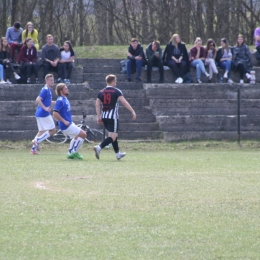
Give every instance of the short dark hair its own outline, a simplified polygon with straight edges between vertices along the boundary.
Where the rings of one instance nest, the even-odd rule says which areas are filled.
[[[137,38],[133,38],[132,37],[131,42],[138,42]]]
[[[160,46],[160,42],[156,40],[152,43],[152,44],[156,46],[156,48],[159,48]]]
[[[20,22],[15,22],[14,25],[15,28],[18,29],[22,26],[21,25]]]

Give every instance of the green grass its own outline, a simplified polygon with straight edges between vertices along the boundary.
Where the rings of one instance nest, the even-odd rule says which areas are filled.
[[[127,150],[127,156],[118,162],[111,149],[102,151],[100,160],[96,160],[91,145],[85,144],[81,152],[84,157],[83,161],[66,159],[67,144],[59,146],[43,144],[41,155],[35,156],[29,154],[29,145],[25,143],[16,143],[6,142],[0,144],[0,259],[186,259],[259,259],[260,251],[260,162],[259,158],[260,146],[259,142],[246,142],[240,148],[236,143],[220,142],[164,143],[120,143],[121,151]]]
[[[128,47],[128,45],[123,46],[122,45],[118,46],[90,46],[74,47],[74,48],[76,52],[77,58],[93,58],[102,59],[106,58],[111,59],[126,59]],[[255,50],[255,46],[249,46],[251,51]],[[188,52],[192,45],[186,45]],[[163,50],[165,49],[165,45],[162,45]],[[144,51],[147,45],[143,45],[144,49]]]

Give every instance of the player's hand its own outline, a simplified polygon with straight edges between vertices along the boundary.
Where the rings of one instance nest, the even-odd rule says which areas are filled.
[[[65,120],[63,123],[67,126],[71,125],[69,124],[71,123]]]
[[[136,120],[136,114],[134,110],[132,113],[132,120]]]
[[[51,107],[47,107],[46,106],[45,111],[50,112],[51,112]]]
[[[100,118],[99,119],[98,117],[97,122],[100,126],[102,123],[102,119]]]

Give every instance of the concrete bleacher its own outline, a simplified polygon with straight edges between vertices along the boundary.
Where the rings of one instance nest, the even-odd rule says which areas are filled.
[[[157,139],[169,141],[190,140],[221,139],[235,140],[237,136],[237,88],[241,90],[241,138],[254,139],[259,138],[260,121],[258,111],[260,107],[260,68],[253,54],[253,62],[256,73],[256,84],[230,84],[208,83],[206,78],[202,78],[204,84],[174,84],[174,78],[170,70],[165,71],[165,84],[157,84],[158,72],[154,71],[152,77],[154,84],[146,84],[146,70],[142,74],[143,83],[135,83],[133,74],[133,82],[126,82],[126,74],[120,74],[120,59],[77,59],[72,74],[69,97],[72,107],[73,119],[76,123],[80,123],[82,110],[86,112],[88,125],[94,128],[101,127],[96,124],[95,110],[94,106],[98,91],[106,86],[105,76],[110,73],[117,75],[117,87],[123,91],[124,95],[137,112],[137,121],[131,121],[131,114],[124,107],[120,106],[120,139],[135,140],[153,140]],[[31,140],[37,131],[37,127],[34,115],[36,106],[35,100],[43,84],[11,84],[0,84],[1,119],[0,117],[0,140]],[[239,82],[238,73],[231,72],[234,82]],[[195,80],[195,70],[191,69],[191,74]],[[55,100],[56,96],[53,90],[53,97]]]

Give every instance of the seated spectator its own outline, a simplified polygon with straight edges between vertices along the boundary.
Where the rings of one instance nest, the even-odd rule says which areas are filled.
[[[44,72],[44,78],[45,80],[45,76],[48,74],[49,70],[56,71],[57,71],[57,66],[60,59],[60,52],[59,47],[55,44],[53,42],[54,40],[52,35],[50,34],[49,33],[46,37],[46,39],[47,43],[43,46],[42,51],[43,68]]]
[[[230,74],[232,63],[232,55],[231,48],[228,43],[228,41],[226,38],[222,38],[221,41],[221,47],[218,49],[216,59],[218,66],[225,69],[225,72],[223,77],[224,79],[228,79],[228,83],[233,83],[233,82],[230,78]]]
[[[179,35],[178,34],[174,34],[171,38],[169,42],[166,46],[165,53],[164,51],[163,61],[165,61],[165,64],[170,67],[173,73],[176,77],[177,78],[175,82],[176,83],[183,83],[183,77],[185,73],[189,71],[189,60],[187,50],[185,45],[181,40]]]
[[[10,59],[10,47],[9,45],[6,37],[2,37],[1,39],[0,50],[0,64],[5,68],[6,72],[6,83],[7,83],[11,84],[10,77],[12,72],[16,80],[20,79],[20,76],[15,72],[11,62]]]
[[[37,50],[35,46],[33,45],[33,41],[31,38],[27,38],[25,41],[25,46],[22,47],[22,53],[21,57],[22,67],[19,69],[26,71],[27,79],[27,83],[30,84],[31,82],[31,76],[33,70],[35,77],[35,82],[36,84],[39,83],[38,79],[38,75],[37,62],[36,64],[37,58]]]
[[[195,46],[193,46],[190,50],[190,56],[191,66],[196,68],[196,73],[197,81],[198,83],[202,83],[200,79],[201,75],[201,72],[205,74],[207,78],[210,75],[206,72],[204,64],[206,57],[206,50],[202,46],[202,42],[201,38],[197,37],[195,41]]]
[[[141,80],[142,67],[145,66],[146,62],[143,50],[143,48],[136,38],[132,38],[131,41],[130,45],[128,49],[128,53],[127,56],[128,60],[127,65],[127,81],[131,82],[131,76],[132,70],[136,68],[137,72],[136,78],[136,82],[140,82]]]
[[[4,70],[3,65],[0,64],[0,84],[6,83],[4,80]]]
[[[256,56],[257,59],[260,64],[260,27],[259,27],[257,28],[256,28],[254,32],[255,46],[257,51]]]
[[[58,64],[58,81],[56,82],[61,83],[64,79],[64,83],[70,83],[70,78],[73,67],[74,57],[75,56],[74,51],[72,47],[72,45],[70,41],[65,41],[63,47],[60,49],[61,57]]]
[[[208,39],[206,45],[206,54],[205,65],[208,65],[209,67],[209,81],[210,83],[213,77],[213,73],[217,74],[218,76],[218,71],[217,69],[215,59],[216,61],[216,56],[217,52],[216,45],[213,39]]]
[[[23,30],[19,22],[15,22],[13,26],[8,28],[6,33],[6,37],[11,48],[11,58],[14,63],[14,54],[16,49],[18,50],[18,54],[19,53],[22,46],[22,37],[21,37]]]
[[[28,22],[26,25],[26,29],[24,31],[23,29],[22,36],[22,42],[24,42],[27,38],[31,38],[33,41],[33,45],[37,48],[35,49],[39,50],[38,35],[38,32],[35,28],[34,30],[34,26],[32,22]]]
[[[160,46],[160,42],[158,41],[154,41],[154,42],[149,44],[146,48],[147,66],[147,82],[150,83],[151,83],[151,79],[152,67],[159,67],[159,71],[160,75],[159,83],[163,83],[164,70],[163,66],[162,57],[162,50]]]
[[[244,83],[243,77],[246,76],[247,80],[251,78],[251,75],[249,73],[252,66],[251,55],[250,51],[248,47],[244,42],[244,39],[242,35],[238,35],[237,42],[238,43],[234,46],[233,53],[233,57],[232,59],[235,71],[238,70],[240,74],[240,83]]]

